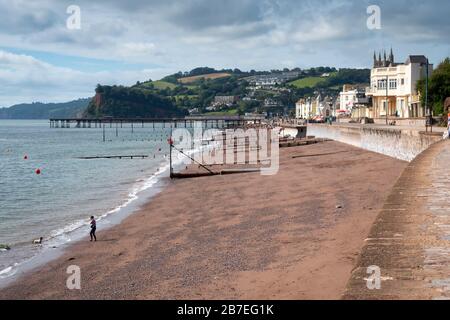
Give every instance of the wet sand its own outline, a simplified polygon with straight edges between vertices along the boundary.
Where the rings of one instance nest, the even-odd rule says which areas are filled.
[[[107,230],[98,230],[98,242],[92,243],[87,240],[74,244],[58,259],[16,281],[13,285],[0,291],[0,299],[340,299],[357,258],[372,225],[390,190],[406,166],[405,162],[335,142],[326,142],[314,145],[280,149],[280,172],[274,176],[262,176],[258,173],[208,177],[174,181],[148,204],[119,225]],[[68,290],[66,268],[71,265],[78,265],[81,269],[81,290]],[[323,156],[292,158],[299,155],[311,155],[328,153]]]

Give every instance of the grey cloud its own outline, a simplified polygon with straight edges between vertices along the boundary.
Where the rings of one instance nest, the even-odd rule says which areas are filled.
[[[10,34],[30,34],[43,31],[50,29],[62,21],[61,17],[48,7],[41,7],[33,5],[28,6],[20,4],[18,6],[11,1],[0,0],[0,32],[6,32]]]
[[[278,68],[282,62],[303,67],[322,65],[329,65],[338,67],[369,66],[373,51],[393,46],[397,57],[401,60],[408,54],[428,54],[431,59],[438,60],[450,54],[450,23],[448,17],[450,2],[446,0],[275,0],[79,0],[46,0],[34,1],[0,0],[0,46],[47,51],[77,56],[114,59],[129,62],[151,63],[162,67],[168,72],[188,69],[201,65],[247,69],[267,69]],[[72,32],[65,28],[67,5],[78,4],[82,11],[82,30]],[[382,29],[375,32],[366,28],[367,7],[373,4],[380,5],[382,12]],[[147,77],[155,78],[154,74]]]

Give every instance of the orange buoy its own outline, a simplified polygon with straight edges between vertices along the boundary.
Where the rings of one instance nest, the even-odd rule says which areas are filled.
[[[41,174],[41,170],[40,169],[36,169],[35,172],[38,176],[39,175]]]

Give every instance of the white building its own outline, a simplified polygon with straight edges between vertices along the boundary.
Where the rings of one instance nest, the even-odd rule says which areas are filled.
[[[316,117],[322,117],[320,116],[326,117],[332,115],[332,100],[330,97],[326,97],[323,99],[321,94],[316,94],[318,96],[301,99],[296,103],[296,119],[312,119]]]
[[[296,118],[299,119],[308,119],[312,117],[312,99],[310,98],[303,98],[305,99],[300,99],[296,104]]]
[[[408,57],[405,63],[395,63],[392,49],[388,59],[385,52],[382,61],[380,53],[378,59],[374,53],[374,65],[371,72],[371,84],[366,93],[368,96],[372,97],[372,105],[370,118],[378,118],[386,116],[396,116],[406,118],[424,117],[426,113],[420,101],[420,96],[417,90],[417,82],[426,77],[427,73],[430,77],[433,70],[433,65],[429,64],[427,69],[427,58],[422,55],[413,55]]]
[[[340,114],[350,115],[355,108],[361,108],[368,109],[369,99],[366,95],[365,90],[354,86],[348,85],[344,85],[339,97],[340,105],[338,112]],[[364,114],[363,116],[369,116]]]

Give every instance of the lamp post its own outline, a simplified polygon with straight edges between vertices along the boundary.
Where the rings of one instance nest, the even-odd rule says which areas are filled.
[[[388,82],[389,78],[390,77],[386,76],[386,125],[388,125],[388,112],[389,108],[388,87],[389,83]]]
[[[425,108],[429,114],[429,118],[430,124],[431,134],[433,131],[433,124],[432,111],[430,107],[429,109],[428,102],[428,91],[429,73],[429,61],[427,57],[426,64],[426,79],[425,98]]]

